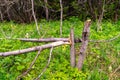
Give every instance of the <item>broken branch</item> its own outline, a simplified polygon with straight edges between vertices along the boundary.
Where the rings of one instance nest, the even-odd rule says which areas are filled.
[[[41,52],[41,51],[40,49],[34,59],[30,65],[30,66],[25,72],[18,76],[16,80],[18,80],[22,77],[26,75],[31,69],[37,59]]]
[[[43,74],[46,70],[50,63],[52,54],[53,48],[52,46],[51,48],[48,61],[47,65],[46,65],[42,71],[35,80],[39,80],[39,79]]]
[[[0,56],[5,56],[16,55],[25,53],[30,52],[37,51],[41,49],[41,50],[45,50],[44,49],[58,46],[65,44],[71,44],[68,42],[58,41],[56,42],[55,42],[47,44],[41,46],[37,46],[30,48],[19,50],[7,52],[0,52]]]

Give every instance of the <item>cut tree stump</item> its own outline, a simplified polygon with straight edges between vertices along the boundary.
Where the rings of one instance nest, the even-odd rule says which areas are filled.
[[[88,43],[88,39],[90,31],[90,28],[91,20],[87,20],[84,25],[84,28],[82,34],[82,43],[80,49],[79,56],[78,60],[77,67],[80,71],[82,68],[82,67],[84,60],[85,56],[85,52],[87,48]]]
[[[70,33],[70,62],[72,67],[75,67],[75,52],[74,43],[75,45],[74,40],[74,32],[73,28],[71,28]]]

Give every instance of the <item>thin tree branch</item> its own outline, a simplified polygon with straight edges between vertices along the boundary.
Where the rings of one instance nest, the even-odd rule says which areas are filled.
[[[45,39],[41,38],[39,39],[33,38],[35,39],[31,38],[11,38],[8,37],[4,38],[0,38],[0,40],[8,39],[11,40],[17,40],[29,42],[53,42],[60,41],[69,42],[71,40],[68,38],[43,38]],[[96,43],[105,42],[110,42],[115,40],[119,38],[120,36],[120,34],[116,35],[116,36],[106,40],[89,40],[89,42],[98,42]],[[80,38],[76,38],[74,39],[75,43],[78,43],[82,41]],[[2,33],[6,34],[4,32]],[[1,31],[2,31],[2,30],[1,29]],[[7,35],[5,35],[5,36],[6,36]]]
[[[118,34],[118,35],[114,37],[107,40],[88,40],[91,42],[110,42],[115,40],[119,38],[120,36],[120,34]]]
[[[120,65],[114,70],[113,74],[115,74],[119,69],[120,71]]]
[[[32,6],[32,14],[34,18],[36,26],[37,31],[40,36],[40,33],[37,20],[36,17],[34,9],[34,0],[31,0]]]
[[[10,0],[9,1],[7,0],[2,3],[0,3],[0,7],[13,5],[14,4],[19,2],[19,0],[14,0],[10,1]]]
[[[62,36],[62,30],[63,18],[63,9],[62,0],[60,0],[61,13],[60,14],[60,36]]]
[[[30,67],[22,74],[18,76],[16,80],[18,80],[22,77],[26,75],[31,69],[38,57],[40,54],[41,50],[40,48],[37,54],[34,59],[30,65]]]
[[[104,14],[105,8],[105,0],[103,2],[103,3],[101,15],[99,15],[99,19],[97,21],[97,31],[102,30],[102,26],[101,25]],[[97,16],[97,15],[96,14],[96,16]]]
[[[8,39],[11,40],[17,40],[29,42],[53,42],[60,41],[69,42],[71,40],[68,38],[44,38],[44,39],[42,38],[38,39],[34,38],[35,39],[29,38],[11,38],[8,37],[4,38],[0,38],[0,40]],[[120,36],[120,34],[119,34],[114,37],[107,40],[89,40],[89,42],[99,42],[97,43],[104,42],[110,42],[115,40],[119,38]],[[80,38],[76,38],[74,39],[75,43],[78,43],[82,41]]]
[[[53,48],[52,46],[51,48],[48,61],[47,65],[46,65],[40,74],[41,75],[37,75],[39,76],[34,80],[39,80],[39,79],[43,74],[46,70],[50,63],[52,54]]]

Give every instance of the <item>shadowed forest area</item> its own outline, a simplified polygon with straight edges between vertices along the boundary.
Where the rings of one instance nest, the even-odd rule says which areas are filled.
[[[120,80],[120,22],[120,0],[0,0],[0,44],[1,42],[0,49],[0,80]]]
[[[102,18],[106,20],[110,20],[117,21],[120,17],[120,1],[118,0],[64,0],[62,1],[63,11],[63,19],[66,19],[72,16],[76,16],[79,17],[80,20],[84,21],[88,18],[89,18],[95,21],[98,19],[98,20]],[[32,15],[32,0],[0,0],[0,19],[1,21],[6,20],[12,20],[17,22],[28,23],[34,20],[33,16]],[[61,9],[60,5],[60,1],[58,0],[34,0],[33,5],[34,3],[34,9],[36,17],[36,18],[40,20],[41,19],[54,20],[58,20],[60,19],[59,15],[60,16]]]

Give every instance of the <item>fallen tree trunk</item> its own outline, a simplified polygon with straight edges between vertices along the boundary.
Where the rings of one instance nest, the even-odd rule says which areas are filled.
[[[69,40],[69,38],[47,38],[41,39],[43,38],[39,39],[30,39],[20,38],[19,40],[23,41],[34,42],[52,42],[61,41],[68,42]]]
[[[13,40],[17,40],[29,42],[53,42],[60,41],[69,42],[71,40],[68,38],[43,38],[45,39],[41,38],[40,39],[34,38],[35,39],[29,38],[0,38],[0,40],[6,39]],[[81,42],[81,39],[80,38],[76,38],[75,37],[74,42],[77,43]]]
[[[44,49],[58,46],[65,44],[71,44],[68,42],[58,41],[56,42],[55,42],[47,44],[41,46],[37,46],[30,48],[19,50],[7,52],[0,52],[0,56],[5,56],[16,55],[25,53],[30,52],[41,50],[45,50]]]

